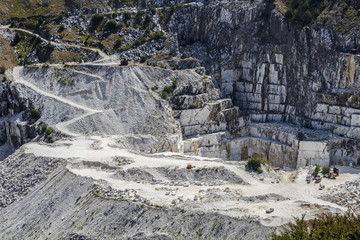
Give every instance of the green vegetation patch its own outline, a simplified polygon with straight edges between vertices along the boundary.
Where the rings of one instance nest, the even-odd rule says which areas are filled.
[[[360,217],[359,210],[350,209],[343,215],[327,213],[323,214],[313,220],[307,221],[304,220],[304,216],[301,218],[296,218],[294,223],[290,223],[285,231],[279,234],[273,234],[271,238],[273,240],[292,240],[290,239],[298,240],[341,240],[360,239]]]
[[[327,0],[286,0],[286,3],[287,9],[285,13],[285,17],[297,28],[301,28],[313,22],[329,4]]]
[[[12,0],[11,3],[12,8],[10,10],[10,16],[13,18],[26,18],[34,16],[39,16],[60,15],[64,10],[65,12],[64,0],[53,0],[49,1],[35,0]]]

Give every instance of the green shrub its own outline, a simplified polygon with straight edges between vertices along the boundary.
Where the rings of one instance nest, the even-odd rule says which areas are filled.
[[[153,15],[156,14],[156,9],[152,4],[151,6],[150,4],[149,9]]]
[[[46,125],[48,124],[42,124],[41,128],[41,132],[44,133],[46,132],[48,126]]]
[[[168,93],[167,92],[163,90],[161,93],[161,97],[164,99],[167,99],[168,97]]]
[[[124,22],[122,21],[120,21],[117,25],[118,28],[125,28],[126,26]]]
[[[65,29],[64,23],[63,25],[62,23],[59,27],[58,32],[59,33],[63,32]]]
[[[54,143],[55,142],[53,136],[52,135],[48,135],[47,137],[47,141],[50,143]]]
[[[145,26],[149,26],[149,25],[151,22],[151,16],[148,14],[145,15],[144,24]]]
[[[253,169],[251,170],[258,171],[260,173],[264,172],[263,171],[261,167],[262,160],[260,158],[254,157],[252,157],[248,159],[248,165],[247,163],[248,168]]]
[[[330,170],[330,168],[326,166],[324,166],[321,171],[321,173],[325,175],[325,174],[329,174]]]
[[[153,39],[157,40],[165,37],[164,32],[160,31],[156,32],[155,31],[154,38]]]
[[[48,136],[52,134],[54,131],[55,133],[55,129],[51,127],[48,127],[45,132],[45,135]]]
[[[30,116],[33,121],[34,122],[38,120],[40,118],[41,114],[39,110],[33,107],[31,110]]]
[[[90,26],[92,30],[93,28],[93,30],[97,28],[97,26],[101,23],[104,18],[105,17],[101,14],[94,14],[91,19]]]
[[[316,17],[320,15],[323,10],[327,7],[328,3],[326,0],[285,0],[285,3],[287,7],[287,12],[286,10],[285,15],[286,19],[290,20],[293,25],[297,28],[301,28],[309,24],[311,24]]]
[[[20,42],[21,38],[20,34],[17,32],[16,32],[15,36],[12,42],[11,41],[11,46],[15,46]]]
[[[359,239],[360,235],[360,217],[358,209],[349,209],[345,214],[341,215],[337,214],[325,213],[319,216],[313,220],[307,221],[304,220],[305,215],[301,218],[295,218],[295,222],[288,224],[288,227],[282,233],[278,234],[273,233],[271,237],[272,240],[287,240],[291,239],[296,240],[318,240],[322,239],[326,240],[355,239]]]
[[[128,12],[124,12],[123,19],[123,20],[125,23],[129,20],[131,19],[131,14]]]
[[[168,94],[172,92],[173,92],[173,90],[172,86],[165,86],[163,89],[163,91],[167,92]]]
[[[143,19],[143,15],[144,13],[143,11],[139,9],[136,14],[135,17],[135,23],[137,24],[141,24]]]
[[[158,90],[158,86],[156,85],[157,86],[153,86],[152,85],[151,90],[154,91]]]
[[[105,23],[105,30],[107,30],[111,31],[115,30],[117,26],[117,22],[113,19],[109,20]]]
[[[313,175],[315,178],[319,173],[321,168],[320,167],[317,163],[315,166],[315,169]]]
[[[178,86],[178,82],[174,77],[170,80],[172,80],[172,88],[174,89]]]
[[[5,70],[5,66],[0,66],[0,74],[4,74],[6,69]]]
[[[147,59],[147,57],[148,56],[144,55],[140,57],[140,63],[144,63]]]

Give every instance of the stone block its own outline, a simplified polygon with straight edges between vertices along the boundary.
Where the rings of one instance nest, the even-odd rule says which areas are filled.
[[[356,113],[355,112],[351,114],[351,126],[354,127],[360,127],[360,112]]]
[[[279,64],[283,64],[283,55],[281,54],[275,54],[275,62]]]
[[[303,166],[319,164],[321,167],[325,166],[329,166],[330,162],[330,157],[329,153],[327,149],[327,144],[326,142],[314,141],[300,141],[299,146],[297,163],[297,167],[301,167]]]
[[[316,106],[316,112],[323,113],[327,113],[329,108],[329,105],[325,104],[318,103]]]

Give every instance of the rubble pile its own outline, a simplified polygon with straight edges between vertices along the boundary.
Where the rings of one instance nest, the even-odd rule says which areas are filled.
[[[98,186],[96,186],[93,191],[95,195],[96,195],[103,198],[110,199],[129,200],[133,202],[138,202],[150,205],[150,201],[138,195],[136,190],[132,189],[119,190],[115,189],[110,186],[106,187]]]
[[[349,206],[357,204],[360,204],[360,179],[358,179],[354,181],[348,181],[344,183],[346,184],[336,185],[331,188],[325,193],[321,194],[321,199],[335,203],[342,206]]]
[[[26,195],[31,191],[33,187],[41,182],[45,181],[50,173],[59,166],[65,163],[65,159],[56,158],[36,157],[32,154],[27,154],[20,151],[3,161],[3,163],[0,168],[0,208],[4,208],[12,203],[17,200],[20,199]],[[12,160],[15,158],[23,159],[20,163]]]

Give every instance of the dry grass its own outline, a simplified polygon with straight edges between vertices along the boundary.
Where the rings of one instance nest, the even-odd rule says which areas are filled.
[[[10,46],[10,41],[9,41],[5,39],[0,35],[0,65],[4,66],[7,68],[12,68],[17,65],[16,57],[15,56],[14,52],[14,48]]]
[[[104,47],[109,54],[110,52],[110,54],[114,52],[114,48],[115,42],[118,37],[118,35],[116,34],[112,34],[110,35],[105,39],[101,42]]]
[[[82,59],[82,55],[79,53],[67,51],[64,51],[54,50],[51,55],[49,61],[50,63],[54,63],[73,62],[80,62]]]
[[[42,3],[46,1],[38,0],[12,0],[11,3],[10,15],[11,17],[20,18],[25,18],[33,16],[41,16],[56,15],[60,15],[64,10],[65,12],[65,4],[64,0],[51,0],[49,4],[44,3]]]

